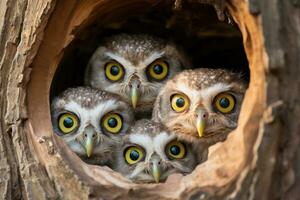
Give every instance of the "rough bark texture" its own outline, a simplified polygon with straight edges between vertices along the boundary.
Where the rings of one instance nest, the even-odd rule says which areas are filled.
[[[229,13],[240,29],[251,72],[251,81],[243,105],[237,130],[230,134],[226,141],[213,146],[210,150],[208,161],[197,167],[192,174],[184,177],[177,175],[172,176],[163,184],[134,184],[106,167],[92,166],[87,165],[66,148],[64,144],[52,134],[49,107],[49,98],[51,82],[65,49],[78,33],[98,17],[103,24],[112,19],[109,14],[117,10],[120,15],[132,12],[142,12],[160,5],[164,1],[142,1],[138,0],[118,1],[86,0],[82,1],[64,0],[26,0],[22,1],[2,0],[0,4],[0,146],[0,199],[207,199],[298,199],[297,193],[300,189],[300,150],[299,146],[300,114],[300,65],[299,59],[300,51],[300,20],[299,1],[263,0],[234,0],[222,1],[215,0],[197,1],[214,5],[221,20]],[[182,1],[176,1],[173,8],[180,9]]]
[[[300,159],[299,155],[300,123],[299,117],[300,105],[300,80],[299,82],[300,68],[299,56],[300,50],[300,28],[299,24],[300,16],[300,1],[295,0],[285,1],[279,1],[275,0],[269,1],[260,1],[256,0],[250,2],[251,13],[260,15],[265,37],[265,44],[269,58],[267,71],[268,75],[267,84],[267,103],[272,110],[273,115],[264,126],[264,140],[265,146],[272,145],[268,151],[263,145],[260,150],[261,154],[267,150],[268,154],[261,156],[259,168],[262,174],[270,176],[258,181],[257,188],[256,198],[260,198],[263,193],[265,199],[299,199],[300,179]],[[262,189],[261,185],[266,185]],[[262,191],[269,191],[267,193]]]

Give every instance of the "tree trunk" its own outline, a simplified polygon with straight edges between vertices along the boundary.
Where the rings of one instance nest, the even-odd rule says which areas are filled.
[[[300,64],[299,60],[300,50],[300,0],[227,0],[190,0],[203,4],[209,4],[215,7],[220,20],[230,15],[241,31],[250,70],[250,82],[241,111],[238,128],[222,143],[210,147],[208,160],[196,168],[193,173],[187,176],[175,175],[170,177],[165,184],[134,184],[119,174],[106,167],[87,165],[72,153],[52,132],[49,103],[51,83],[66,48],[84,30],[89,28],[91,23],[98,19],[103,26],[114,19],[112,14],[124,15],[134,12],[144,12],[166,4],[178,9],[186,2],[177,1],[146,1],[134,0],[122,1],[86,0],[82,1],[64,0],[26,0],[22,1],[0,0],[0,7],[0,126],[0,199],[238,199],[299,199],[300,181],[300,150],[299,145],[300,133]]]

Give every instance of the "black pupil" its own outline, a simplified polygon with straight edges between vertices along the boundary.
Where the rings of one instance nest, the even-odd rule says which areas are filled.
[[[114,76],[118,75],[120,71],[119,67],[117,66],[112,66],[110,70],[110,73]]]
[[[220,106],[223,108],[228,108],[230,104],[230,102],[228,98],[224,97],[225,98],[221,98],[219,102]]]
[[[133,150],[130,152],[130,156],[131,160],[135,161],[138,160],[139,156],[139,152],[135,150]]]
[[[108,120],[108,124],[111,128],[115,128],[118,124],[117,120],[115,118],[111,118]]]
[[[170,150],[171,154],[176,156],[180,154],[180,147],[176,145],[174,145],[170,147]]]
[[[153,67],[153,71],[156,73],[154,74],[161,74],[163,71],[163,67],[160,65],[156,65]]]
[[[185,104],[185,100],[182,98],[178,98],[176,101],[176,103],[177,107],[181,107],[180,108],[184,106]]]
[[[65,118],[63,123],[66,128],[71,128],[74,124],[73,119],[71,117],[67,117]]]

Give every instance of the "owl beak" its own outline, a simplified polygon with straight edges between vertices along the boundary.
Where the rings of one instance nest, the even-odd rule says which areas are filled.
[[[92,139],[87,139],[85,145],[85,146],[87,157],[90,157],[92,155],[93,147],[93,143]]]
[[[151,164],[151,172],[154,179],[156,183],[159,183],[160,182],[161,172],[160,165],[161,161],[160,158],[156,157],[152,159]]]
[[[137,105],[138,99],[139,96],[138,91],[136,87],[133,87],[131,90],[131,99],[133,108],[135,109]]]
[[[158,166],[157,165],[153,165],[152,170],[152,174],[156,183],[159,183],[160,181],[160,177],[161,173],[160,175],[160,170]]]
[[[138,103],[140,93],[139,95],[139,93],[140,81],[138,79],[134,79],[130,85],[131,87],[131,97],[132,105],[134,109],[136,108]]]
[[[204,133],[205,125],[206,127],[206,122],[208,117],[208,113],[206,111],[202,110],[201,109],[198,113],[197,120],[196,119],[196,124],[198,135],[200,138],[203,137]]]
[[[90,157],[92,155],[94,146],[94,141],[96,133],[92,127],[87,127],[85,131],[84,132],[84,149],[85,147],[87,157]]]

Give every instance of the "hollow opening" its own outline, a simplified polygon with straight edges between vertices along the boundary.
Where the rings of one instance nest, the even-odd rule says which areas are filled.
[[[237,25],[229,18],[224,21],[219,21],[216,11],[213,6],[204,4],[194,3],[186,4],[178,10],[174,10],[171,4],[163,3],[156,7],[140,13],[129,13],[124,9],[111,11],[114,15],[109,14],[105,20],[95,15],[87,23],[84,28],[78,27],[74,35],[75,36],[71,43],[67,46],[57,68],[51,84],[50,101],[56,96],[68,88],[79,86],[84,86],[84,75],[87,64],[93,53],[105,38],[122,33],[131,34],[148,34],[171,41],[181,47],[191,60],[192,66],[185,66],[195,68],[203,67],[212,68],[222,68],[242,74],[245,79],[249,82],[249,68],[247,58],[244,49],[242,35]]]
[[[183,49],[192,61],[192,66],[185,66],[196,68],[200,67],[215,68],[224,68],[236,72],[241,72],[245,79],[249,81],[249,70],[248,63],[244,49],[242,35],[236,24],[230,18],[231,24],[226,20],[220,21],[213,6],[204,4],[192,3],[185,5],[180,10],[174,10],[172,4],[164,3],[160,5],[141,13],[127,12],[121,8],[115,10],[103,21],[102,17],[93,16],[93,19],[83,28],[79,27],[72,42],[66,48],[63,56],[55,73],[51,86],[51,93],[50,100],[69,87],[80,86],[84,85],[84,75],[87,64],[93,53],[105,38],[114,35],[122,33],[132,34],[148,34],[172,41]]]
[[[78,175],[80,180],[92,186],[91,196],[111,197],[111,190],[121,197],[142,197],[147,194],[159,197],[175,199],[180,198],[201,198],[208,193],[214,193],[215,189],[223,187],[228,190],[227,184],[233,182],[243,170],[246,160],[252,157],[252,147],[255,141],[263,109],[264,94],[262,90],[264,79],[264,68],[263,45],[258,24],[248,12],[247,3],[233,0],[227,2],[225,8],[229,10],[237,24],[229,24],[225,21],[219,21],[213,6],[197,3],[183,4],[180,9],[174,10],[173,2],[165,1],[160,1],[153,3],[146,1],[84,1],[78,4],[67,0],[59,2],[50,21],[41,46],[33,64],[33,70],[29,87],[28,97],[30,132],[33,139],[35,151],[38,152],[39,158],[47,168],[49,174],[56,175],[50,168],[55,166],[50,161],[56,164],[62,160]],[[226,68],[243,74],[246,80],[250,80],[249,66],[251,70],[251,82],[244,101],[238,128],[225,143],[214,147],[208,161],[199,166],[189,176],[170,176],[165,184],[135,184],[109,169],[93,165],[87,165],[71,152],[66,146],[53,132],[51,123],[49,102],[57,95],[69,87],[79,86],[83,85],[83,75],[89,58],[105,37],[119,33],[144,33],[156,35],[163,38],[170,39],[181,46],[192,59],[193,67]],[[52,138],[59,152],[58,156],[49,155],[49,144],[39,142],[41,137]],[[45,119],[41,123],[40,119]]]

